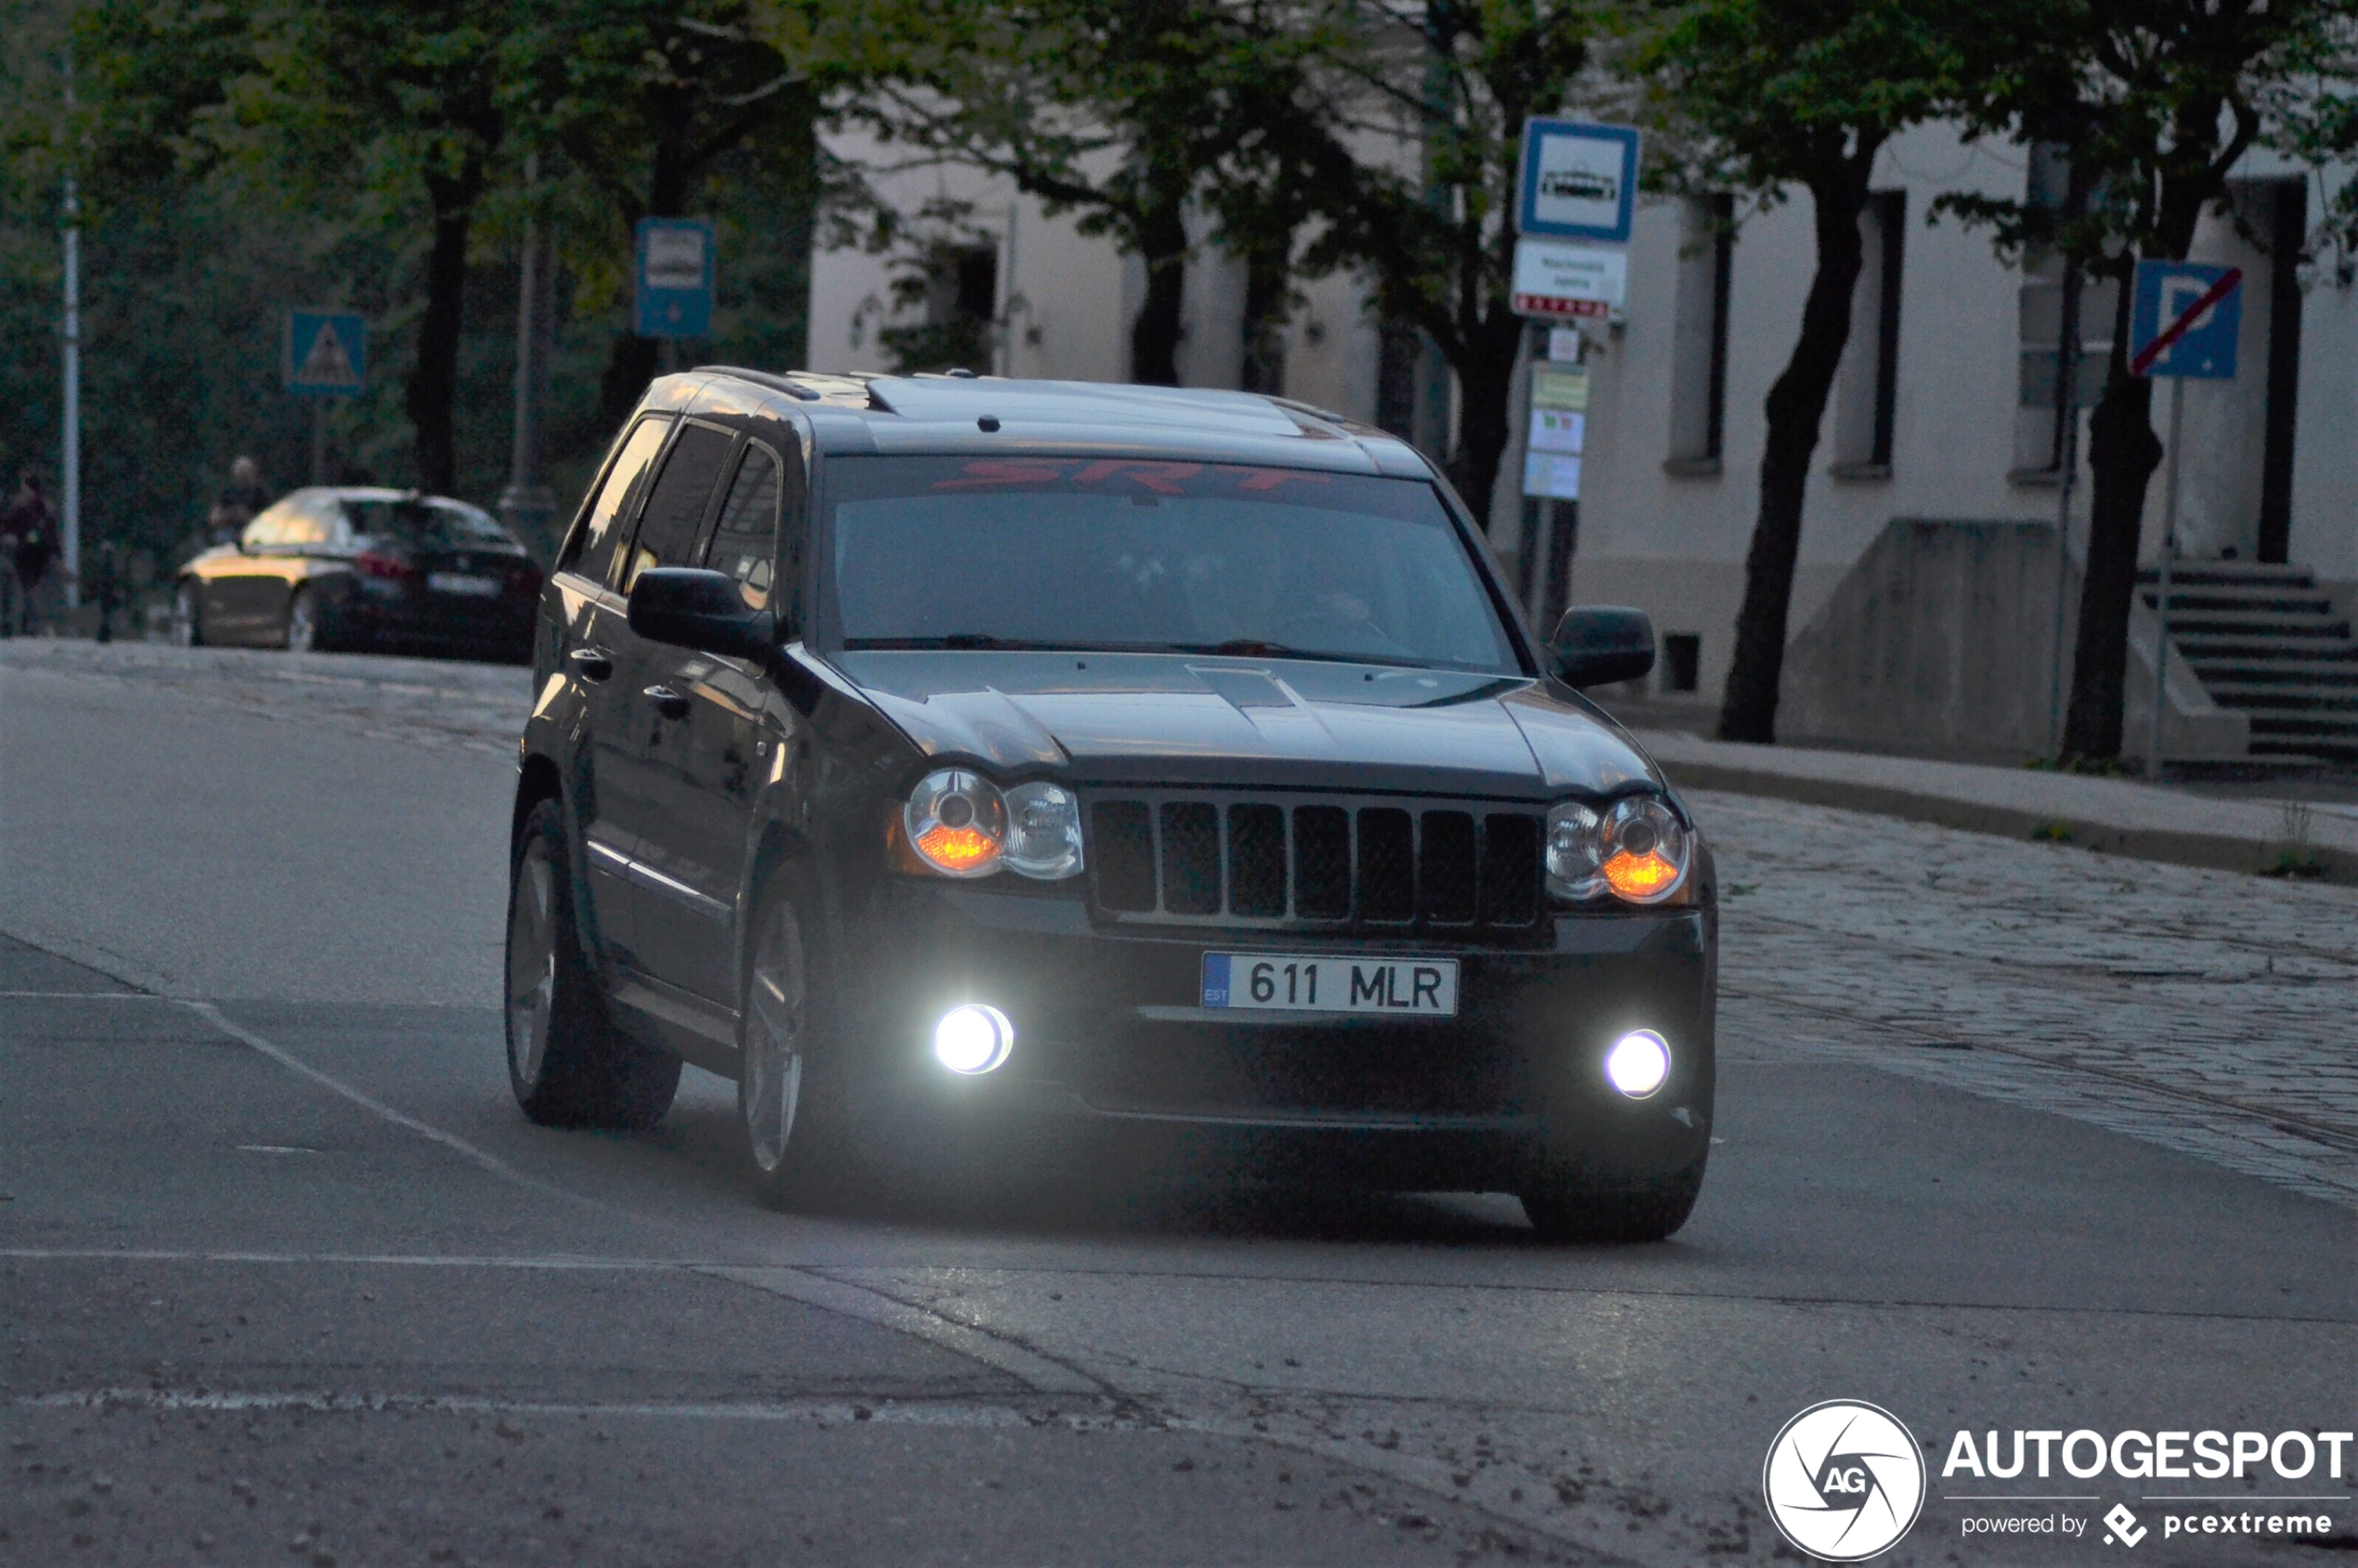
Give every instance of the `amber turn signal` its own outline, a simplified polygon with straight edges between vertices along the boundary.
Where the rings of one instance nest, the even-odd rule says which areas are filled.
[[[1625,899],[1644,901],[1663,893],[1678,880],[1681,869],[1651,850],[1642,856],[1633,855],[1625,850],[1613,856],[1602,867],[1603,875],[1614,892]]]

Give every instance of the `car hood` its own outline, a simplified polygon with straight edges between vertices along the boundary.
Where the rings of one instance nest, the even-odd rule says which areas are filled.
[[[1047,772],[1084,783],[1184,784],[1432,793],[1542,799],[1564,793],[1609,794],[1637,784],[1666,787],[1657,768],[1622,729],[1560,688],[1528,678],[1356,664],[1160,654],[855,651],[831,660],[927,756],[971,760],[997,773]]]

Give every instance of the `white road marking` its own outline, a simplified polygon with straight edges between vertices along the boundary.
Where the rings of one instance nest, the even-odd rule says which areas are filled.
[[[684,1419],[797,1422],[827,1427],[862,1424],[978,1428],[1060,1424],[1082,1430],[1160,1427],[1162,1423],[1116,1416],[1106,1406],[1084,1414],[1043,1404],[1037,1408],[973,1401],[883,1399],[872,1402],[832,1398],[744,1402],[579,1402],[516,1400],[402,1393],[359,1393],[298,1391],[248,1393],[116,1387],[16,1396],[10,1403],[17,1408],[78,1410],[121,1408],[215,1412],[375,1412],[522,1416]]]
[[[440,1267],[574,1272],[682,1271],[729,1265],[696,1260],[608,1258],[576,1255],[428,1255],[143,1249],[0,1248],[0,1259],[39,1262],[100,1262],[377,1267]]]
[[[388,1122],[447,1148],[496,1176],[529,1189],[638,1221],[642,1217],[528,1174],[468,1141],[408,1115],[304,1061],[267,1039],[228,1019],[214,1004],[205,1001],[181,1000],[178,1004],[204,1018],[218,1029],[287,1069]]]

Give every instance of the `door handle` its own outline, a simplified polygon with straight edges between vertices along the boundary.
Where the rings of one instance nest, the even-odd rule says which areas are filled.
[[[642,694],[654,704],[661,716],[667,719],[679,719],[687,718],[690,712],[689,699],[665,686],[655,685],[644,689]]]
[[[574,650],[567,655],[583,679],[595,682],[602,682],[610,678],[614,672],[613,656],[605,650],[593,647],[586,647]]]

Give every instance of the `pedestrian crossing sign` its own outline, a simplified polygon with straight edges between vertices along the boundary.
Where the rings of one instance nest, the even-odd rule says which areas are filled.
[[[289,313],[284,356],[287,386],[296,395],[318,396],[353,395],[364,391],[366,365],[365,322],[358,313],[297,309]]]

